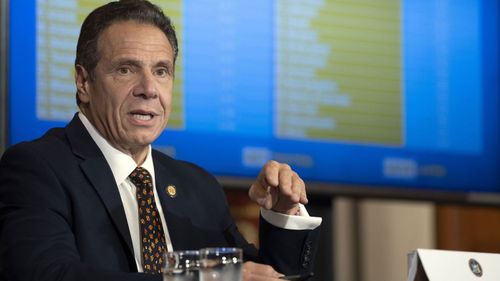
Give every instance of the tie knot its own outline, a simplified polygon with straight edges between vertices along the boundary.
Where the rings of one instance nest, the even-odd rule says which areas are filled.
[[[132,173],[129,176],[130,179],[135,186],[139,188],[142,187],[152,187],[152,181],[151,174],[144,168],[140,167],[136,167]]]

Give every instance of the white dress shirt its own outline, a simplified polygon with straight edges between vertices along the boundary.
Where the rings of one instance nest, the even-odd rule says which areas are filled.
[[[97,145],[103,154],[112,171],[116,183],[118,187],[119,192],[124,209],[131,237],[137,267],[139,272],[143,272],[141,244],[139,225],[138,210],[135,185],[130,181],[128,177],[137,166],[131,155],[125,153],[115,148],[103,137],[99,133],[86,117],[81,111],[78,116],[94,141]],[[274,212],[269,210],[261,209],[261,214],[265,220],[277,227],[294,230],[309,229],[313,229],[320,225],[322,219],[318,217],[310,217],[305,208],[301,203],[300,208],[300,216],[292,216]],[[168,251],[172,251],[173,249],[169,235],[167,224],[157,192],[156,186],[154,165],[151,152],[151,146],[149,146],[147,157],[141,167],[147,169],[151,175],[156,205],[158,209],[165,234],[165,238]]]

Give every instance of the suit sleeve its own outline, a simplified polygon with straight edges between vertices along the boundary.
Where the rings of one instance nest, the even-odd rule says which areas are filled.
[[[259,235],[260,243],[259,255],[262,262],[273,266],[278,271],[286,275],[303,274],[308,273],[313,271],[313,264],[318,245],[320,230],[320,225],[312,230],[292,230],[280,228],[273,225],[268,222],[260,216],[260,231]]]
[[[28,145],[17,145],[6,151],[0,162],[0,279],[5,280],[128,280],[161,280],[161,276],[156,276],[136,273],[114,272],[109,272],[94,268],[81,262],[72,229],[72,204],[50,162],[44,159],[41,152]]]

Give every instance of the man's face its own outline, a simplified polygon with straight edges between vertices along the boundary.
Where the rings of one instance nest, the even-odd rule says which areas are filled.
[[[134,153],[138,151],[142,151],[158,137],[165,128],[170,114],[173,84],[174,58],[172,47],[163,32],[155,26],[129,21],[114,23],[102,32],[98,40],[97,48],[99,56],[99,60],[94,72],[94,79],[90,79],[87,72],[82,67],[77,67],[77,84],[79,96],[82,103],[81,110],[101,134],[105,138],[115,147],[122,151]]]

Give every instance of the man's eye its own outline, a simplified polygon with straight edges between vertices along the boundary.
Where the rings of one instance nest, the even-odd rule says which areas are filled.
[[[160,77],[164,77],[168,76],[169,73],[167,69],[161,68],[162,69],[157,69],[156,71],[156,75]]]
[[[130,69],[125,67],[121,67],[123,68],[119,68],[118,71],[119,74],[125,75],[130,73]]]

